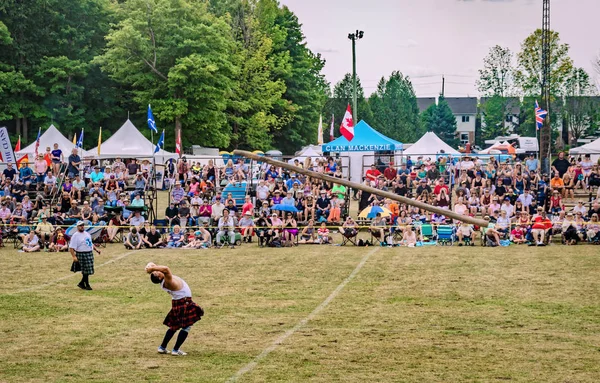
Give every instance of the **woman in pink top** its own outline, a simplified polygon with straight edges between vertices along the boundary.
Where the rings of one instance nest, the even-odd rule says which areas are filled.
[[[44,154],[39,154],[34,163],[34,170],[36,174],[37,178],[37,188],[39,189],[43,184],[48,167],[48,164],[44,158]]]
[[[254,207],[253,205],[250,196],[247,196],[246,195],[244,204],[242,206],[242,214],[243,216],[246,212],[250,212],[252,216],[253,214]]]

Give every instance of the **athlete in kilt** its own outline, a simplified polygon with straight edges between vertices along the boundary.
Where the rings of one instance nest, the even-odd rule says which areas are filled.
[[[170,355],[183,356],[188,355],[180,349],[186,339],[191,328],[194,323],[200,320],[204,313],[203,309],[192,300],[192,294],[190,288],[184,280],[172,274],[170,270],[167,266],[158,266],[150,262],[146,267],[146,272],[150,274],[151,281],[156,284],[160,284],[162,289],[172,296],[172,308],[164,320],[163,324],[169,327],[165,335],[162,343],[158,348],[158,353],[163,354],[169,353],[167,347],[169,342],[177,331],[180,330],[174,347]]]
[[[98,254],[100,254],[100,250],[96,248],[92,241],[90,234],[85,231],[85,221],[77,221],[77,231],[72,236],[70,240],[69,249],[74,262],[79,262],[82,274],[82,279],[77,286],[82,289],[87,290],[92,290],[92,289],[89,283],[89,275],[94,275],[94,260],[93,251],[96,250]]]

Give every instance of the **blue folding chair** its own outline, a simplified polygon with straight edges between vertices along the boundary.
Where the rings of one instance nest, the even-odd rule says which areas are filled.
[[[437,229],[437,238],[438,244],[445,245],[452,245],[454,241],[454,230],[452,226],[450,225],[440,225]]]

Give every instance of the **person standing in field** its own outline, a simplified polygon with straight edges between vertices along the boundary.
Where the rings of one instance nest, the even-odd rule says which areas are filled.
[[[82,289],[87,290],[92,290],[92,289],[89,283],[89,275],[94,275],[94,261],[93,250],[96,250],[98,254],[101,254],[100,250],[96,248],[92,241],[90,234],[85,231],[85,221],[77,221],[77,232],[74,233],[70,240],[69,249],[74,262],[78,262],[80,264],[82,275],[82,279],[77,286]]]
[[[163,322],[168,328],[162,343],[158,348],[158,354],[165,354],[170,353],[167,349],[168,344],[177,331],[180,330],[174,347],[170,354],[176,356],[184,356],[188,354],[179,349],[185,341],[193,324],[201,319],[204,314],[203,309],[192,300],[192,295],[191,290],[185,281],[179,277],[172,274],[169,267],[157,265],[150,263],[146,266],[145,271],[150,274],[151,281],[155,284],[160,284],[162,289],[166,291],[172,298],[172,307]]]

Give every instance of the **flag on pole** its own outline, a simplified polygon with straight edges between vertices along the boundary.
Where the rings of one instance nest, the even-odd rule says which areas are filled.
[[[79,148],[83,148],[84,131],[83,127],[82,129],[79,138],[76,145],[78,149]]]
[[[28,162],[28,155],[26,154],[16,160],[17,169],[18,168],[20,168],[22,162]],[[19,134],[17,143],[16,143],[14,151],[16,157],[17,153],[21,150],[21,138]]]
[[[156,145],[154,152],[155,153],[159,152],[164,146],[164,130],[163,130],[159,139]]]
[[[535,102],[535,112],[536,126],[536,130],[540,130],[543,126],[544,119],[545,119],[547,115],[547,111],[540,108],[537,99]]]
[[[39,148],[40,143],[41,131],[41,126],[38,131],[38,134],[36,139],[35,150],[35,156],[37,160]]]
[[[320,118],[318,128],[318,138],[317,136],[318,142],[317,140],[318,145],[322,145],[323,143],[323,128],[322,119],[322,115],[320,115]]]
[[[334,116],[332,113],[332,117],[330,129],[330,141],[333,141],[334,139]]]
[[[76,139],[77,135],[74,133],[73,139],[72,141],[73,145],[76,145],[77,144],[77,140]]]
[[[157,133],[156,123],[155,122],[151,108],[150,103],[148,106],[147,117],[147,121],[149,129],[151,130],[155,133]]]
[[[350,104],[348,104],[347,109],[344,115],[340,128],[340,132],[348,141],[352,141],[354,137],[354,125],[352,117],[352,113],[351,109]]]
[[[99,134],[98,138],[97,151],[98,156],[100,156],[101,152],[101,141],[102,129],[100,126]]]
[[[181,139],[180,132],[178,129],[176,132],[176,153],[180,158],[181,156]]]

